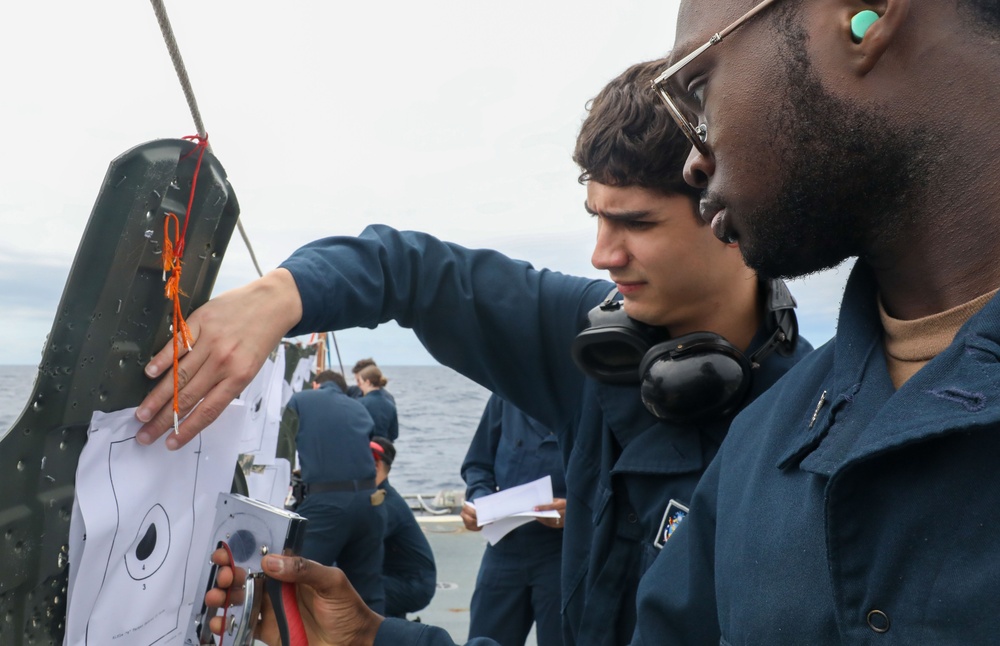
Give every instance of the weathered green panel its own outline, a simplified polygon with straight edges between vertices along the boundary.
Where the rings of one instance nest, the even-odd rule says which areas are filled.
[[[175,212],[183,223],[197,157],[194,143],[184,140],[158,140],[133,148],[111,163],[81,242],[48,338],[29,401],[15,424],[0,437],[0,628],[0,644],[7,646],[61,644],[65,627],[68,537],[76,468],[92,412],[117,410],[137,406],[153,384],[142,372],[152,353],[168,343],[172,306],[164,296],[161,263],[164,212]],[[208,299],[240,211],[222,165],[206,151],[199,173],[187,237],[181,284],[183,309],[186,314]]]

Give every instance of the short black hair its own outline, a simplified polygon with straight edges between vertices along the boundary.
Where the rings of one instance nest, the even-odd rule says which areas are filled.
[[[382,460],[388,470],[395,458],[396,454],[396,450],[393,443],[388,438],[381,436],[373,436],[371,442],[379,445],[383,450]]]
[[[346,392],[347,388],[346,379],[338,372],[330,370],[326,370],[317,374],[313,381],[316,383],[321,384],[329,382],[335,382],[342,391]]]

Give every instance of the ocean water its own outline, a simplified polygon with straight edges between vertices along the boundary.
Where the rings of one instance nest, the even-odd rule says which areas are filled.
[[[442,366],[380,366],[389,383],[386,388],[396,399],[401,433],[396,443],[397,458],[392,467],[390,482],[402,493],[420,493],[435,494],[441,490],[458,489],[464,491],[464,484],[460,475],[460,467],[490,392],[450,369]],[[0,429],[5,431],[14,423],[26,404],[31,393],[36,371],[34,366],[0,365]]]

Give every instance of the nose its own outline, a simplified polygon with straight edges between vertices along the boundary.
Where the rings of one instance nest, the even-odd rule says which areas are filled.
[[[605,270],[624,267],[628,262],[628,254],[622,238],[618,233],[616,227],[599,220],[596,243],[592,256],[592,264],[596,269]]]
[[[714,155],[710,152],[707,154],[703,153],[693,146],[684,164],[683,175],[685,182],[694,187],[699,189],[703,189],[707,188],[709,180],[714,174],[715,170]]]

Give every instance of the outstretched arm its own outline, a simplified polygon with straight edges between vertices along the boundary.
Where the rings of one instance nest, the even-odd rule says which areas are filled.
[[[211,422],[238,395],[284,336],[365,326],[370,328],[391,320],[411,329],[437,360],[494,391],[555,429],[576,412],[582,377],[569,356],[568,345],[585,320],[586,311],[607,293],[607,283],[538,270],[491,250],[471,250],[416,232],[400,232],[384,226],[369,226],[359,237],[337,237],[316,241],[298,250],[278,269],[244,287],[220,295],[191,314],[188,321],[196,343],[180,360],[180,415],[193,411],[167,446],[180,447]],[[150,442],[163,435],[174,423],[170,403],[173,392],[172,379],[166,375],[141,405],[136,415],[146,423],[139,440]],[[172,345],[154,357],[147,372],[153,378],[166,374],[172,362]]]

